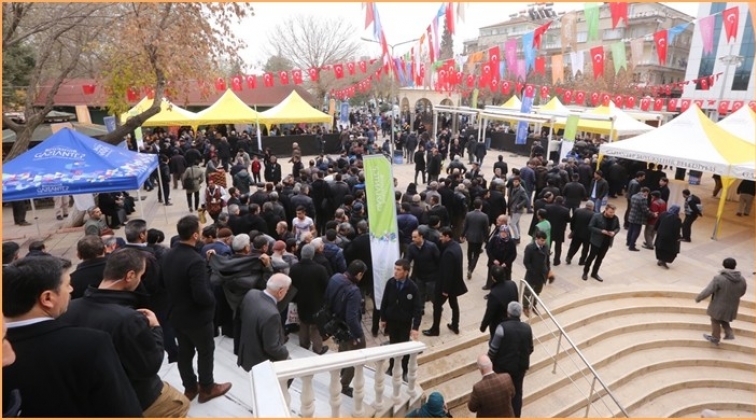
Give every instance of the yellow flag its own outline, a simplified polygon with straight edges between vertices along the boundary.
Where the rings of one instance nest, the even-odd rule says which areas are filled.
[[[551,57],[552,82],[553,84],[557,84],[560,81],[564,81],[564,76],[563,55],[555,55]]]

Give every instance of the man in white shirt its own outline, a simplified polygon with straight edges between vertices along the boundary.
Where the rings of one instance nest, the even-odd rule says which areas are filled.
[[[297,241],[301,241],[302,237],[305,233],[310,232],[314,234],[315,227],[314,222],[310,217],[306,216],[306,211],[304,207],[300,206],[296,210],[296,217],[292,221],[292,225],[294,232]]]

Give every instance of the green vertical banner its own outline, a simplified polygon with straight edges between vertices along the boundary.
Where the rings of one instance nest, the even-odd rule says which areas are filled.
[[[565,141],[569,141],[574,142],[576,135],[580,117],[577,115],[570,115],[567,119],[565,124],[564,135],[563,137]]]
[[[599,3],[593,2],[586,2],[584,5],[584,14],[587,26],[587,41],[600,40],[599,33]]]
[[[369,155],[364,157],[365,182],[368,212],[369,231],[374,289],[374,304],[380,307],[385,284],[393,275],[394,262],[400,258],[398,232],[392,168],[390,162],[382,155]]]
[[[473,91],[472,96],[471,103],[471,107],[477,109],[477,103],[478,99],[479,91],[476,87]]]

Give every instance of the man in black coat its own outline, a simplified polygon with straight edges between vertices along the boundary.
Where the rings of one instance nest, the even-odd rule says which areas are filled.
[[[682,230],[683,242],[691,242],[691,231],[692,225],[699,217],[703,216],[701,208],[701,201],[699,197],[691,193],[688,189],[684,189],[682,192],[684,199],[684,209],[685,217],[683,223]]]
[[[570,210],[564,206],[564,198],[558,195],[555,199],[553,204],[548,204],[545,208],[547,212],[546,218],[549,222],[551,226],[550,238],[551,242],[554,246],[554,256],[553,265],[558,267],[561,263],[562,245],[565,239],[565,230],[571,219],[570,214]]]
[[[312,351],[319,355],[328,352],[328,346],[323,346],[321,334],[314,319],[314,315],[323,307],[325,292],[329,279],[326,269],[313,261],[315,247],[309,244],[303,247],[301,251],[300,260],[290,268],[289,275],[292,280],[292,286],[298,291],[293,300],[296,304],[300,323],[299,338],[299,345],[308,350],[312,342]]]
[[[578,264],[580,266],[584,265],[590,249],[590,239],[591,235],[590,231],[589,224],[594,214],[594,205],[592,201],[587,201],[584,207],[576,210],[571,220],[570,227],[571,231],[569,237],[571,240],[566,259],[566,264],[570,265],[573,258],[577,252],[582,247],[581,253]]]
[[[277,161],[277,157],[272,155],[271,155],[269,163],[265,166],[264,173],[264,177],[266,182],[270,182],[275,184],[280,182],[282,178],[282,170],[281,166]]]
[[[452,321],[446,326],[456,334],[459,334],[459,321],[460,315],[459,310],[458,297],[468,292],[463,276],[463,254],[460,244],[453,240],[453,234],[450,228],[445,227],[440,230],[441,234],[440,242],[443,249],[439,262],[438,283],[435,290],[433,302],[433,325],[422,333],[427,336],[440,336],[439,326],[444,303],[448,300],[452,311]]]
[[[83,296],[86,290],[90,286],[97,287],[102,279],[107,259],[105,253],[105,246],[102,239],[98,236],[88,235],[78,241],[77,246],[77,257],[83,261],[77,267],[75,271],[71,273],[71,285],[74,288],[70,298],[75,299]]]
[[[565,205],[570,211],[573,216],[575,212],[579,207],[583,199],[587,198],[587,192],[585,187],[579,181],[579,174],[573,174],[572,181],[568,183],[563,187],[561,195],[565,198]]]
[[[507,202],[504,196],[504,192],[506,185],[502,183],[492,183],[492,186],[488,200],[489,206],[489,210],[488,215],[489,225],[495,225],[497,217],[503,214],[507,214]]]
[[[348,245],[344,251],[344,257],[348,265],[357,260],[361,261],[366,265],[367,269],[358,285],[365,296],[372,296],[374,292],[373,289],[372,260],[370,240],[367,221],[364,220],[357,223],[356,227],[357,235]],[[374,305],[371,332],[374,337],[377,337],[379,330],[379,308]]]
[[[473,203],[474,210],[468,213],[465,218],[462,231],[462,240],[468,242],[467,253],[468,264],[467,279],[471,279],[473,270],[475,270],[483,245],[486,241],[488,236],[489,218],[482,210],[483,203],[480,199],[476,199]]]
[[[383,293],[380,310],[381,326],[389,336],[391,344],[405,342],[418,339],[424,303],[421,299],[417,285],[409,278],[410,264],[405,258],[395,261],[394,270],[394,276],[387,281]],[[407,382],[409,354],[402,359],[402,379]],[[394,365],[393,358],[390,358],[387,374],[392,375]]]
[[[102,331],[109,334],[128,378],[138,398],[145,417],[150,418],[162,417],[181,418],[185,417],[191,404],[185,396],[158,376],[164,358],[163,331],[154,313],[144,307],[145,296],[136,291],[146,268],[146,258],[144,254],[135,249],[125,249],[110,256],[104,271],[104,278],[98,287],[90,287],[83,298],[74,300],[65,314],[59,318],[61,322]]]
[[[436,244],[426,239],[422,232],[419,228],[412,233],[412,243],[408,246],[405,258],[413,264],[412,279],[417,282],[419,287],[421,296],[424,302],[430,301],[433,296],[433,290],[436,284],[436,277],[439,267],[440,252]]]
[[[16,362],[3,368],[3,412],[7,413],[12,390],[18,390],[21,396],[20,412],[27,417],[142,417],[142,411],[139,401],[120,362],[110,336],[101,331],[67,325],[57,320],[68,308],[72,289],[68,272],[71,266],[70,261],[50,256],[22,258],[3,268],[3,314],[6,320],[7,338],[16,353]]]
[[[603,178],[603,174],[601,170],[594,171],[594,178],[587,192],[588,194],[589,200],[594,202],[594,210],[597,214],[601,211],[601,207],[604,199],[608,197],[609,193],[609,183]]]
[[[612,246],[615,235],[620,231],[620,223],[618,218],[615,213],[617,208],[612,204],[608,204],[603,212],[594,214],[589,224],[591,248],[589,255],[586,260],[583,271],[582,279],[587,281],[589,271],[595,259],[595,263],[591,272],[591,277],[600,282],[604,281],[598,274],[602,261],[608,250]]]
[[[215,383],[213,375],[215,342],[214,333],[215,298],[209,282],[206,259],[197,252],[196,245],[200,237],[200,220],[194,215],[186,215],[177,222],[177,230],[180,241],[164,255],[161,263],[165,285],[171,297],[172,307],[169,320],[175,329],[179,347],[178,358],[178,367],[185,390],[184,394],[191,401],[200,393],[199,402],[203,403],[226,393],[231,387],[231,383]],[[200,377],[198,383],[193,366],[194,353],[198,354],[198,370]]]
[[[507,279],[505,275],[505,271],[503,266],[492,266],[490,270],[491,281],[493,285],[490,294],[486,297],[487,301],[486,309],[480,327],[480,331],[483,332],[488,328],[492,339],[498,325],[506,319],[507,308],[509,303],[518,301],[519,298],[517,285],[511,279]]]
[[[549,252],[546,233],[540,230],[536,230],[534,237],[534,241],[527,245],[524,252],[523,263],[526,269],[525,280],[535,292],[539,296],[547,280],[549,269]],[[526,288],[523,299],[523,306],[526,316],[529,316],[530,301],[531,295],[530,290]],[[533,298],[533,307],[536,306],[535,298]]]
[[[490,342],[488,355],[493,362],[494,372],[499,373],[508,373],[511,377],[515,387],[515,394],[512,400],[512,404],[516,418],[521,417],[523,382],[525,374],[530,365],[530,356],[534,350],[532,331],[530,325],[519,320],[523,309],[517,301],[508,303],[507,310],[507,318],[497,326],[493,337]]]

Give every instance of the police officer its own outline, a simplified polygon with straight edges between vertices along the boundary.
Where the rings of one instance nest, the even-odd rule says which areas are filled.
[[[409,261],[405,259],[400,259],[395,262],[394,271],[394,277],[388,280],[385,286],[380,308],[381,326],[390,338],[390,344],[405,342],[418,339],[423,307],[423,301],[420,295],[418,287],[409,277],[410,265]],[[403,381],[408,382],[407,378],[409,355],[402,358]],[[391,375],[393,371],[394,360],[391,358],[387,374]]]

